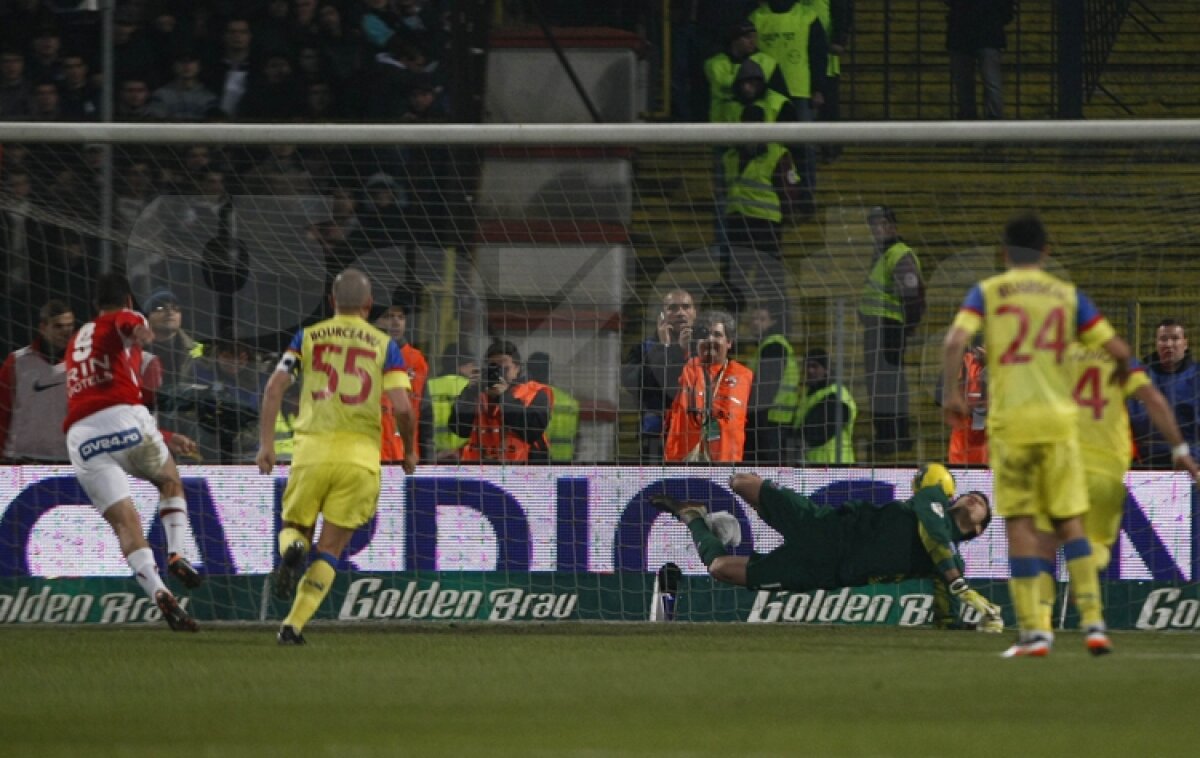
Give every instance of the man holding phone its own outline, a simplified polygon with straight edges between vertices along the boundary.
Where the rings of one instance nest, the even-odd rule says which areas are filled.
[[[493,463],[549,463],[549,447],[545,434],[553,402],[553,392],[545,385],[528,379],[522,369],[520,353],[513,343],[499,339],[488,348],[482,375],[465,386],[453,405],[449,421],[449,431],[469,439],[459,459],[464,462]]]
[[[641,437],[641,463],[654,463],[663,461],[664,416],[679,389],[679,380],[684,365],[691,354],[692,332],[697,312],[692,295],[680,287],[666,292],[657,315],[656,336],[647,339],[633,349],[622,368],[621,379],[623,387],[634,395],[642,412]]]

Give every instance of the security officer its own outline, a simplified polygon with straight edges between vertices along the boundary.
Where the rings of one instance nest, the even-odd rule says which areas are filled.
[[[824,349],[814,348],[805,357],[805,388],[800,398],[796,419],[797,432],[803,445],[803,462],[808,463],[855,463],[852,435],[857,413],[857,406],[847,387],[829,377],[828,354]]]
[[[431,402],[433,421],[433,436],[436,460],[440,463],[457,463],[461,449],[467,442],[467,437],[461,436],[450,430],[449,421],[455,401],[469,383],[478,379],[479,372],[476,360],[472,357],[459,355],[459,346],[453,342],[445,348],[440,366],[442,374],[427,381],[425,390]]]
[[[899,236],[895,211],[885,206],[876,206],[869,211],[867,219],[874,241],[874,257],[868,278],[861,293],[859,313],[864,329],[865,373],[874,430],[873,452],[884,455],[911,451],[913,444],[910,430],[909,392],[903,366],[907,338],[918,326],[925,310],[925,287],[916,253]]]
[[[727,148],[724,157],[724,174],[727,182],[726,215],[728,239],[732,247],[743,247],[777,256],[780,251],[780,233],[783,217],[782,201],[775,183],[776,168],[789,152],[788,148],[779,143],[745,145]],[[745,123],[767,123],[797,121],[795,107],[787,97],[767,88],[762,67],[749,58],[741,64],[732,86],[735,100],[743,105],[741,121]]]
[[[757,349],[747,364],[754,375],[753,390],[750,403],[745,461],[766,464],[779,464],[784,462],[784,455],[796,414],[800,374],[793,347],[785,335],[784,322],[785,303],[779,300],[752,308],[749,319],[751,330],[758,341]]]

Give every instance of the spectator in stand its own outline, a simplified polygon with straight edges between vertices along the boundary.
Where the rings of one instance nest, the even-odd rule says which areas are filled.
[[[29,121],[52,122],[63,120],[58,85],[51,81],[42,81],[34,85],[30,102],[29,112],[27,117]]]
[[[162,383],[164,387],[189,382],[194,375],[195,361],[204,355],[204,345],[196,341],[182,329],[182,307],[177,297],[169,289],[160,289],[151,293],[145,300],[142,308],[153,334],[153,340],[144,348],[161,361],[163,377]]]
[[[202,121],[206,112],[217,105],[217,97],[200,82],[200,60],[194,52],[185,49],[178,52],[173,63],[174,78],[167,84],[154,91],[148,111],[157,118],[170,121]]]
[[[549,463],[548,441],[545,434],[553,404],[553,398],[547,386],[527,378],[522,371],[519,351],[513,343],[501,340],[491,344],[486,353],[486,364],[482,378],[466,385],[454,403],[448,425],[455,434],[469,438],[460,455],[463,462],[486,463]]]
[[[330,122],[342,120],[343,116],[334,97],[333,88],[327,81],[315,81],[308,84],[306,90],[304,121],[318,123]]]
[[[195,49],[195,36],[185,14],[181,13],[187,6],[183,3],[162,2],[147,4],[145,15],[147,21],[144,36],[154,55],[156,72],[170,71],[178,50]]]
[[[370,249],[397,247],[407,244],[412,240],[404,214],[403,204],[405,196],[399,184],[391,177],[380,172],[371,176],[366,183],[367,202],[361,217],[361,229],[354,242],[355,249],[362,243]]]
[[[417,74],[411,81],[407,96],[407,108],[400,118],[400,122],[413,123],[437,123],[446,121],[448,117],[444,107],[444,102],[439,96],[439,88],[435,85],[432,77],[427,74]]]
[[[0,120],[21,120],[27,116],[32,89],[30,82],[25,73],[25,57],[19,50],[5,47],[0,53]]]
[[[752,308],[749,318],[751,330],[758,344],[755,353],[747,364],[754,376],[747,425],[745,456],[746,462],[778,465],[784,462],[796,413],[800,380],[800,371],[792,345],[786,334],[786,303],[780,299]]]
[[[433,462],[435,457],[433,439],[432,409],[426,389],[429,373],[428,363],[423,353],[408,341],[406,334],[408,313],[411,309],[406,296],[402,302],[387,307],[373,306],[370,320],[378,328],[387,333],[398,346],[412,385],[410,392],[410,404],[414,419],[414,440],[419,449],[418,461]],[[385,394],[383,398],[383,438],[381,449],[383,462],[399,463],[404,460],[405,454],[403,442],[393,420],[388,420],[392,412],[391,403]]]
[[[571,464],[574,460],[579,425],[580,405],[578,399],[562,387],[551,384],[551,358],[546,352],[535,352],[529,356],[527,368],[530,379],[549,386],[553,400],[552,409],[546,432],[547,438],[550,448],[549,454],[551,463]]]
[[[341,10],[335,3],[326,3],[321,5],[318,11],[319,43],[331,66],[335,78],[344,86],[355,88],[357,75],[360,71],[362,63],[362,49],[353,29],[348,29],[343,22]]]
[[[946,47],[950,55],[951,77],[957,105],[956,115],[959,120],[973,120],[977,118],[976,71],[981,75],[984,91],[984,116],[988,119],[1004,119],[1001,52],[1006,46],[1005,26],[1012,21],[1014,10],[1013,0],[945,0],[948,7]]]
[[[123,6],[116,10],[114,16],[114,80],[119,82],[129,79],[137,79],[149,84],[159,85],[166,78],[160,72],[157,52],[145,35],[140,32],[140,15],[135,7]]]
[[[1169,317],[1160,321],[1155,330],[1155,352],[1147,356],[1143,360],[1152,383],[1162,394],[1173,411],[1183,437],[1194,458],[1200,443],[1200,368],[1191,356],[1184,327],[1181,322]],[[1138,452],[1139,465],[1157,469],[1171,469],[1178,455],[1174,455],[1172,447],[1154,426],[1145,404],[1131,401],[1128,406],[1134,439]]]
[[[77,53],[71,52],[63,56],[62,63],[64,78],[60,88],[60,104],[63,120],[74,122],[93,121],[98,118],[100,93],[89,79],[89,68],[83,56]]]
[[[714,310],[700,315],[696,320],[693,332],[700,335],[696,340],[695,355],[685,365],[679,379],[679,387],[667,416],[664,460],[668,462],[738,462],[743,460],[747,412],[754,376],[748,368],[729,357],[736,325],[732,316],[724,311]]]
[[[5,331],[3,348],[6,352],[23,343],[27,336],[25,325],[32,320],[34,303],[31,284],[32,266],[41,253],[40,244],[44,233],[41,225],[33,218],[34,208],[32,178],[26,170],[20,166],[7,169],[3,176],[5,202],[0,210],[0,299],[0,328]]]
[[[461,450],[468,440],[450,430],[449,421],[456,400],[468,384],[478,381],[479,373],[478,363],[473,356],[460,354],[457,342],[446,346],[440,365],[440,375],[429,380],[426,386],[432,410],[431,416],[435,459],[437,463],[458,463]]]
[[[285,143],[273,143],[268,146],[268,155],[251,170],[244,178],[246,189],[252,194],[293,195],[309,195],[316,194],[313,178],[295,144]]]
[[[254,37],[261,49],[275,51],[289,51],[293,49],[293,28],[289,0],[266,0],[265,7],[266,13],[255,22],[253,26]]]
[[[363,0],[364,10],[361,17],[361,28],[365,39],[369,46],[377,51],[384,50],[389,42],[396,34],[401,24],[401,17],[392,9],[390,0]]]
[[[61,83],[64,77],[61,58],[61,38],[57,27],[50,25],[40,27],[36,32],[31,43],[31,54],[28,60],[27,68],[30,79],[35,82],[52,82],[56,84]]]
[[[157,116],[151,108],[149,103],[150,91],[147,82],[144,78],[130,78],[121,82],[118,92],[118,99],[115,107],[114,120],[128,122],[149,122],[157,120]]]
[[[246,97],[238,112],[240,119],[245,121],[278,122],[291,121],[302,112],[304,105],[304,94],[299,81],[293,74],[292,66],[287,53],[280,51],[275,51],[268,54],[261,69],[251,78],[246,91]]]
[[[267,378],[257,367],[256,358],[249,346],[235,340],[219,339],[213,342],[211,353],[195,361],[193,378],[195,383],[207,388],[198,401],[196,410],[200,429],[196,441],[203,458],[223,463],[245,461],[253,458],[257,448],[259,403]]]
[[[299,44],[305,46],[316,46],[320,31],[320,25],[317,18],[318,10],[318,0],[293,0],[291,18],[293,39]]]
[[[8,355],[0,370],[0,459],[7,463],[43,463],[67,461],[66,435],[62,428],[66,415],[66,377],[62,363],[65,349],[75,329],[75,317],[68,305],[60,300],[50,300],[41,307],[37,333],[31,344]]]
[[[692,295],[680,287],[665,293],[657,318],[656,336],[645,340],[633,349],[621,369],[621,385],[633,395],[642,414],[640,441],[641,463],[655,463],[661,461],[663,455],[664,417],[674,398],[679,386],[679,379],[690,352],[693,326],[696,316],[696,308]]]
[[[35,303],[61,299],[73,313],[88,313],[94,308],[92,291],[99,269],[99,258],[88,249],[89,240],[79,232],[69,227],[43,227],[42,244],[31,262],[30,271],[31,302]]]
[[[852,436],[857,413],[857,406],[849,390],[830,374],[828,353],[824,349],[814,348],[804,357],[805,385],[799,401],[796,423],[801,452],[800,460],[806,463],[835,463],[850,464],[856,461]]]
[[[252,61],[252,46],[253,36],[248,19],[235,17],[226,21],[220,51],[211,62],[202,66],[202,80],[207,88],[216,94],[220,108],[226,116],[233,117],[239,115],[239,107],[247,91]]]

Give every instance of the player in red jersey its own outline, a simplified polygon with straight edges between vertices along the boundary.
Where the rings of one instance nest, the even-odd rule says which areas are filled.
[[[119,540],[121,550],[143,590],[155,601],[172,631],[197,631],[197,625],[162,581],[131,496],[127,473],[152,482],[160,492],[159,513],[168,539],[168,570],[190,588],[198,585],[202,579],[181,554],[188,528],[182,483],[171,453],[153,418],[141,400],[142,345],[154,338],[145,317],[133,310],[129,282],[121,275],[107,274],[98,279],[96,291],[100,315],[79,329],[65,350],[68,407],[65,425],[68,452],[78,480]],[[180,435],[172,435],[172,448],[181,454],[194,451],[195,443]]]

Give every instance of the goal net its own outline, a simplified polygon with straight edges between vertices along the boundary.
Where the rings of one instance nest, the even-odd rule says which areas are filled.
[[[379,325],[392,307],[404,315],[402,338],[425,354],[431,380],[485,364],[492,343],[512,342],[523,376],[553,388],[547,464],[462,464],[444,422],[462,383],[427,384],[420,468],[412,478],[386,465],[377,515],[350,547],[324,618],[647,619],[655,596],[655,573],[667,562],[682,568],[677,618],[921,624],[929,617],[929,584],[919,581],[816,593],[753,593],[708,580],[685,528],[653,510],[648,498],[662,492],[733,512],[743,527],[736,555],[772,549],[781,538],[728,490],[730,473],[755,470],[830,506],[908,497],[917,465],[950,459],[951,437],[938,404],[942,336],[971,284],[1003,269],[998,243],[1005,220],[1020,210],[1037,209],[1051,234],[1051,270],[1084,289],[1141,356],[1155,362],[1155,328],[1164,318],[1198,327],[1195,215],[1200,168],[1192,122],[1013,123],[984,126],[956,124],[513,126],[130,126],[0,125],[0,243],[5,257],[0,335],[6,354],[35,342],[51,354],[45,322],[69,310],[78,326],[93,317],[92,284],[101,271],[124,271],[157,336],[149,350],[161,364],[151,400],[161,425],[195,438],[202,459],[183,462],[197,563],[211,580],[190,599],[200,619],[277,619],[287,610],[267,592],[287,466],[264,478],[253,468],[262,386],[295,331],[329,315],[328,292],[333,276],[352,265],[371,277]],[[0,476],[0,622],[143,619],[156,611],[140,604],[119,551],[60,457],[24,447],[32,421],[11,416]],[[1114,626],[1176,629],[1200,625],[1193,496],[1185,475],[1136,467],[1126,477],[1130,500],[1105,585]],[[723,324],[728,313],[730,355],[758,377],[741,400],[745,441],[728,459],[705,444],[669,442],[672,417],[698,415],[695,406],[671,413],[679,366],[653,364],[667,344],[698,353],[682,323]],[[920,303],[872,301],[873,267],[900,242],[919,265]],[[964,547],[969,573],[1001,601],[1007,569],[1001,528]],[[774,174],[756,191],[746,167],[774,144],[790,148],[799,187]],[[152,543],[162,550],[153,489],[140,483],[135,490]],[[961,489],[992,490],[986,465],[952,464]],[[1198,397],[1171,396],[1186,436],[1196,442]],[[283,456],[294,417],[275,422]],[[896,312],[908,326],[871,333]],[[753,214],[774,195],[779,217]]]

